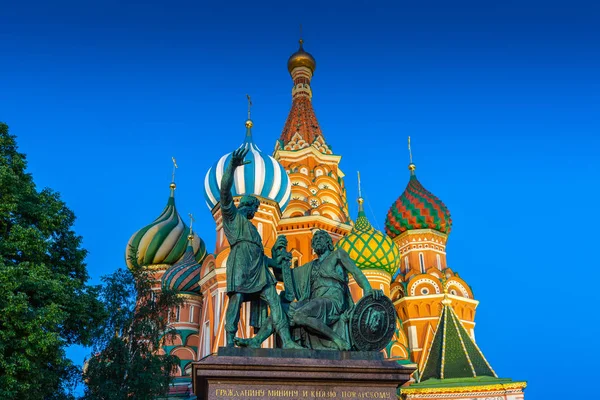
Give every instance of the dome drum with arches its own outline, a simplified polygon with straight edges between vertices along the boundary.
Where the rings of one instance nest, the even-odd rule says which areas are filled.
[[[234,173],[234,184],[232,188],[232,196],[253,195],[275,201],[282,211],[290,201],[291,193],[291,183],[285,168],[272,157],[263,153],[253,141],[251,131],[252,123],[249,119],[246,124],[247,131],[244,143],[239,148],[250,149],[245,159],[251,162],[237,168]],[[205,176],[204,189],[207,206],[212,210],[219,202],[221,181],[224,172],[232,157],[232,152],[220,158],[209,170]]]

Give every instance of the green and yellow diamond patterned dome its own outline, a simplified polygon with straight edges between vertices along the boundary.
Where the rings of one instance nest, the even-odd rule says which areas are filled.
[[[365,214],[363,207],[363,199],[359,197],[359,212],[352,231],[346,236],[342,238],[337,242],[336,247],[346,251],[359,268],[364,269],[377,269],[385,271],[393,276],[398,268],[399,258],[399,250],[393,242],[391,238],[372,227]]]

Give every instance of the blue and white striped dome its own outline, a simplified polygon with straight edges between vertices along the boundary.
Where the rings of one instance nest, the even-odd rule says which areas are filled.
[[[245,159],[252,162],[237,168],[234,174],[234,185],[232,189],[233,196],[254,195],[269,199],[278,203],[282,212],[287,205],[291,196],[291,183],[285,168],[272,157],[264,153],[253,143],[251,130],[253,121],[248,120],[246,124],[247,130],[244,142],[240,147],[251,149]],[[209,209],[213,209],[219,201],[221,180],[225,169],[231,159],[231,152],[220,158],[207,172],[204,184],[205,198]]]

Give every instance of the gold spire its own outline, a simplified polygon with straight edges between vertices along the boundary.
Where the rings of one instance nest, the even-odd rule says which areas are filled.
[[[190,227],[189,232],[188,239],[190,242],[193,241],[193,223],[195,220],[192,214],[190,213],[188,213],[188,215],[190,218]]]
[[[174,195],[174,191],[176,187],[175,180],[176,168],[177,170],[178,166],[174,157],[172,157],[173,168],[172,171],[172,181],[170,185],[171,193],[172,197]]]
[[[247,119],[245,123],[246,128],[251,128],[253,125],[253,123],[251,119],[251,109],[252,103],[251,98],[248,93],[246,96],[247,97],[248,105],[248,112]]]
[[[413,163],[411,145],[410,136],[408,136],[408,144],[409,158],[410,162],[408,168],[410,170],[410,174],[413,175],[414,175],[414,171],[416,170],[416,165]]]
[[[357,170],[358,182],[358,196],[359,210],[362,211],[362,207],[364,200],[362,197],[361,184],[360,176],[360,172],[358,171]]]
[[[302,30],[301,26],[300,28],[299,50],[292,54],[288,60],[288,70],[290,75],[294,69],[298,67],[304,67],[308,68],[311,72],[311,74],[314,73],[316,66],[316,62],[314,58],[311,54],[306,52],[303,48]]]

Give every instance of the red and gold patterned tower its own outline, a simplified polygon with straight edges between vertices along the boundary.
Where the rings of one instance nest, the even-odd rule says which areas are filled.
[[[478,302],[474,298],[469,285],[447,266],[446,255],[446,244],[452,223],[449,211],[442,201],[422,186],[415,174],[416,166],[412,162],[411,154],[409,183],[402,194],[391,207],[388,213],[385,224],[386,233],[390,236],[399,248],[401,261],[400,266],[391,286],[391,295],[409,340],[412,360],[422,369],[427,356],[427,351],[433,338],[437,322],[442,310],[442,301],[446,291],[451,299],[453,308],[472,338],[474,338],[474,316]]]
[[[278,226],[278,232],[287,236],[289,243],[288,249],[292,252],[294,265],[301,265],[311,260],[313,255],[310,243],[314,229],[322,229],[330,233],[335,243],[351,231],[344,178],[344,174],[339,167],[341,156],[333,154],[323,135],[313,109],[311,81],[316,65],[315,59],[303,49],[303,42],[301,38],[299,50],[288,59],[288,69],[293,80],[292,97],[292,106],[280,137],[275,146],[274,157],[287,171],[292,184],[290,201]]]

